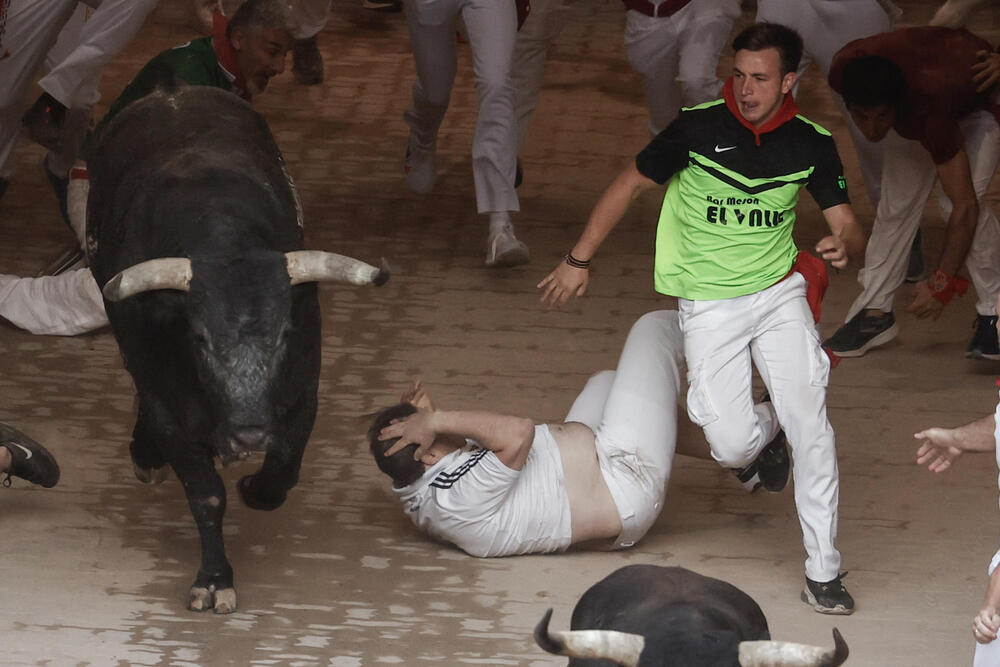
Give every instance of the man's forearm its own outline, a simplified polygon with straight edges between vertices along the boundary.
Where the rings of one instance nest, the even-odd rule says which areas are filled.
[[[429,426],[435,433],[462,437],[474,440],[485,448],[496,453],[503,463],[514,469],[520,469],[534,436],[534,423],[530,419],[484,411],[449,411],[435,410],[431,416]]]
[[[992,414],[965,425],[951,429],[954,439],[953,446],[964,451],[973,452],[981,452],[994,451],[995,447],[994,433],[995,429],[995,416]]]
[[[945,240],[938,269],[950,276],[955,276],[961,269],[971,247],[975,232],[979,212],[977,202],[971,201],[954,205],[947,224]]]
[[[603,193],[594,208],[583,232],[570,253],[579,260],[590,260],[611,231],[623,217],[632,201],[643,190],[656,185],[654,181],[648,179],[639,172],[633,163],[621,173]]]

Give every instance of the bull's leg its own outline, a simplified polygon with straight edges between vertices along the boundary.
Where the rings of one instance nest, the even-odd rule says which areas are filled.
[[[211,608],[217,613],[230,613],[236,610],[236,594],[233,584],[233,570],[226,557],[222,531],[223,518],[226,506],[226,494],[224,484],[215,469],[213,458],[207,457],[170,462],[183,486],[201,539],[202,555],[201,565],[189,595],[188,608],[197,612]]]
[[[135,474],[138,480],[144,483],[160,483],[166,479],[167,471],[167,462],[164,456],[155,436],[155,430],[151,428],[152,420],[152,410],[148,407],[144,407],[140,401],[137,418],[130,447],[130,452]]]
[[[315,392],[307,392],[307,397],[301,400],[288,414],[285,421],[287,428],[283,430],[282,436],[270,447],[260,470],[254,474],[243,477],[239,482],[238,489],[245,504],[253,509],[264,510],[274,510],[283,503],[289,490],[297,484],[303,453],[314,423],[316,411],[316,403]]]

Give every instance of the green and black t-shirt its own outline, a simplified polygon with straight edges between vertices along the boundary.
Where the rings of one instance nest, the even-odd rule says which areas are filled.
[[[831,133],[798,114],[790,95],[779,113],[779,123],[755,131],[724,98],[685,110],[636,157],[636,165],[641,174],[660,184],[670,181],[662,206],[656,237],[655,288],[658,292],[692,300],[716,300],[755,293],[776,283],[789,273],[798,251],[791,237],[800,188],[805,186],[822,209],[849,202],[842,167]],[[731,101],[731,82],[727,82],[725,92]]]

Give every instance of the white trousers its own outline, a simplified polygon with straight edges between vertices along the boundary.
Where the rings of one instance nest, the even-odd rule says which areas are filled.
[[[894,292],[904,281],[911,243],[919,226],[925,205],[937,178],[937,169],[927,150],[916,141],[906,140],[891,130],[885,141],[886,149],[882,181],[882,194],[867,247],[864,266],[857,276],[863,290],[849,309],[846,322],[865,307],[887,311],[892,311]],[[1000,130],[993,115],[984,110],[967,115],[960,123],[970,164],[973,184],[978,201],[979,213],[975,235],[965,264],[977,293],[976,309],[979,314],[989,316],[996,314],[996,300],[1000,287],[1000,225],[986,197],[1000,157]],[[950,214],[950,203],[943,203],[944,215]]]
[[[889,31],[891,27],[891,19],[878,0],[758,0],[757,20],[781,23],[797,31],[804,40],[804,55],[797,74],[801,77],[811,62],[815,62],[826,77],[829,73],[835,54],[850,41]],[[880,180],[882,172],[883,149],[881,144],[867,140],[854,124],[840,96],[833,94],[844,117],[857,153],[864,183],[871,202],[876,205],[880,198]]]
[[[89,0],[97,8],[83,25],[74,48],[39,81],[40,86],[66,107],[81,105],[89,107],[99,100],[98,86],[102,69],[117,53],[129,43],[142,26],[147,16],[155,6],[158,0]]]
[[[618,547],[629,547],[639,540],[654,523],[662,506],[676,445],[678,417],[678,401],[683,344],[676,311],[663,310],[645,314],[633,325],[622,351],[616,371],[604,371],[591,377],[569,411],[565,420],[583,423],[593,430],[602,472],[621,516],[624,529],[615,542]]]
[[[417,77],[413,87],[413,102],[404,115],[416,143],[426,147],[433,146],[448,105],[457,68],[456,23],[460,15],[466,29],[473,60],[479,108],[473,141],[472,164],[478,212],[519,211],[519,203],[514,187],[517,144],[514,119],[514,91],[510,71],[517,31],[516,8],[510,0],[406,0],[405,5]]]
[[[652,134],[658,134],[677,116],[682,106],[690,106],[718,98],[722,84],[716,73],[719,57],[727,41],[734,22],[740,15],[740,0],[692,0],[688,5],[669,17],[650,17],[634,10],[626,11],[625,44],[627,57],[633,68],[642,78],[649,114],[649,128]]]
[[[838,576],[841,559],[836,546],[839,482],[834,433],[826,415],[826,389],[830,364],[822,348],[805,295],[805,280],[796,272],[788,278],[758,293],[736,298],[706,301],[679,300],[680,319],[688,370],[688,412],[691,420],[703,428],[714,458],[724,466],[732,468],[749,464],[778,431],[778,425],[764,409],[755,409],[751,392],[751,360],[767,387],[779,422],[784,428],[793,458],[795,497],[806,552],[805,575],[815,581],[827,582]]]
[[[76,269],[54,276],[47,276],[36,278],[21,277],[0,274],[0,317],[20,328],[35,334],[72,336],[109,325],[101,293],[89,269]]]
[[[512,83],[515,91],[515,103],[514,108],[517,138],[517,155],[521,153],[533,113],[538,104],[542,87],[544,67],[549,46],[562,29],[571,11],[566,5],[566,0],[532,0],[529,14],[517,35],[511,70]]]

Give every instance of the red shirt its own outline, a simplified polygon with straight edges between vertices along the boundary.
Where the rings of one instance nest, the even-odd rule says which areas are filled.
[[[829,83],[838,94],[843,90],[842,73],[847,63],[856,58],[866,56],[882,56],[893,62],[902,70],[907,88],[906,98],[898,110],[893,129],[903,138],[919,141],[930,153],[935,164],[943,164],[955,156],[964,146],[964,138],[958,124],[960,119],[972,112],[985,109],[997,114],[1000,110],[990,103],[988,94],[977,93],[971,68],[977,61],[976,53],[981,50],[992,51],[991,44],[963,29],[932,27],[917,27],[897,30],[849,42],[835,56],[829,74]]]

